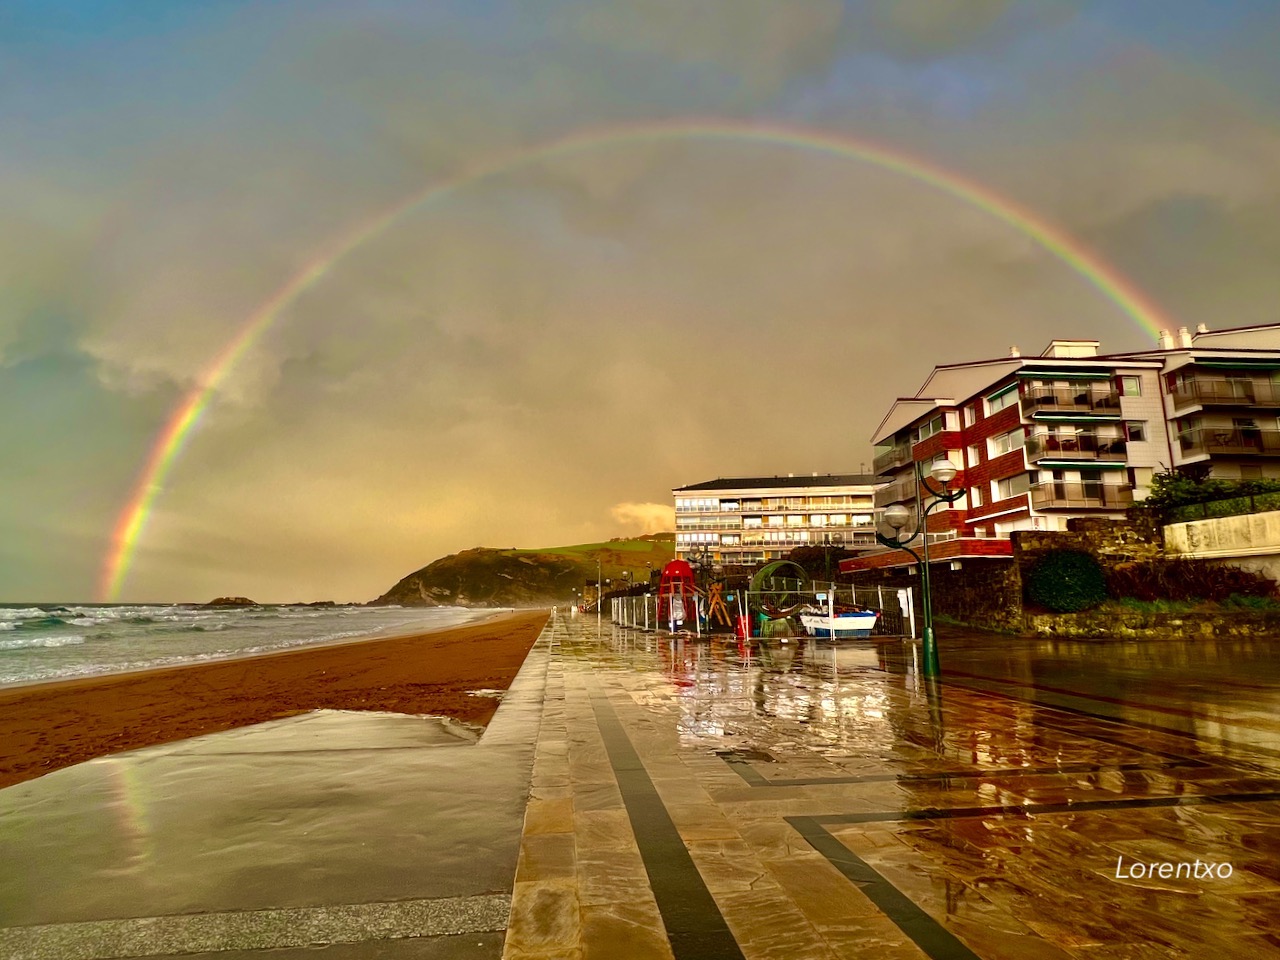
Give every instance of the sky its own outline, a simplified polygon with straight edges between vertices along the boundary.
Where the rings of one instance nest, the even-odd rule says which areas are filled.
[[[0,602],[85,600],[194,601],[239,594],[264,602],[371,599],[431,560],[469,547],[553,546],[672,529],[671,488],[719,477],[859,471],[872,460],[870,435],[895,396],[913,393],[934,364],[1041,351],[1051,338],[1097,338],[1114,351],[1154,346],[1153,333],[1025,229],[919,174],[926,169],[1008,203],[1067,236],[1148,298],[1171,324],[1217,328],[1280,320],[1280,7],[1273,2],[997,0],[431,0],[0,0]],[[898,169],[866,159],[873,148],[904,159]],[[859,143],[862,156],[802,143]]]

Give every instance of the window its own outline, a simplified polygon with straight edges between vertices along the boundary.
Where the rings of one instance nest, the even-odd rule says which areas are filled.
[[[964,421],[966,427],[971,427],[978,421],[980,405],[975,403],[964,408]]]
[[[996,482],[996,495],[999,500],[1004,500],[1027,492],[1030,488],[1030,475],[1024,472],[1010,477],[1001,479]]]
[[[1025,435],[1023,429],[1019,427],[1013,431],[988,439],[989,457],[995,457],[1000,456],[1022,447],[1025,442]]]
[[[1141,442],[1146,440],[1146,421],[1131,421],[1125,423],[1125,434],[1128,441]]]
[[[984,492],[982,486],[975,486],[969,489],[969,495],[972,502],[973,506],[978,507],[982,506],[985,501]]]
[[[980,452],[980,447],[977,445],[972,445],[967,448],[967,466],[976,466],[981,463]]]
[[[1140,376],[1127,375],[1120,377],[1121,394],[1125,396],[1142,396]]]
[[[943,416],[939,414],[918,428],[917,433],[916,442],[919,442],[942,431],[943,427]]]
[[[1003,390],[986,398],[987,412],[989,416],[1000,410],[1017,402],[1019,394],[1016,384],[1012,384]]]

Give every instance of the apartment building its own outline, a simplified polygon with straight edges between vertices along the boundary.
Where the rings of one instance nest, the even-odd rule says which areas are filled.
[[[1067,519],[1078,516],[1121,517],[1126,508],[1145,497],[1154,471],[1200,464],[1210,475],[1226,477],[1280,476],[1280,328],[1280,324],[1216,331],[1161,333],[1157,350],[1101,356],[1097,340],[1054,340],[1039,356],[1023,357],[1015,347],[1006,358],[937,366],[914,396],[897,399],[874,434],[877,510],[894,503],[915,504],[915,464],[927,475],[932,462],[946,457],[961,471],[950,486],[965,493],[954,505],[934,511],[927,524],[933,559],[1008,555],[1008,533],[1023,529],[1065,529]],[[842,564],[846,570],[911,563],[907,554],[888,550]]]
[[[785,557],[794,547],[827,545],[857,549],[874,546],[874,495],[877,479],[867,474],[813,475],[746,478],[722,478],[672,489],[676,514],[676,558],[688,560],[706,556],[712,561],[729,565],[758,563]]]
[[[1280,477],[1280,324],[1210,331],[1202,326],[1192,335],[1180,330],[1176,343],[1171,335],[1162,337],[1164,412],[1169,428],[1173,466],[1184,468],[1199,466],[1212,476],[1243,479]]]

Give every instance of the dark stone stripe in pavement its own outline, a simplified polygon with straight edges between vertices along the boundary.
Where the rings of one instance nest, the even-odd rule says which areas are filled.
[[[981,960],[978,956],[922,909],[902,893],[877,871],[829,833],[815,817],[787,817],[787,822],[836,868],[851,881],[908,937],[933,960]]]
[[[731,760],[725,757],[726,763],[752,787],[778,787],[840,785],[882,782],[939,782],[964,781],[994,777],[1015,777],[1066,774],[1129,772],[1154,772],[1177,768],[1195,768],[1207,766],[1202,761],[1183,759],[1161,764],[1128,763],[1124,764],[1066,764],[1051,767],[983,769],[911,774],[878,774],[814,778],[786,779],[768,779],[741,760]]]
[[[676,960],[744,960],[743,954],[711,895],[613,708],[602,693],[593,690],[591,700],[599,729],[622,796],[664,925]]]

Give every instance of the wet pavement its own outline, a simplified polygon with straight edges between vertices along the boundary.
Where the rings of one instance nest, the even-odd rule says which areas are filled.
[[[941,641],[944,682],[929,684],[917,674],[919,647],[902,641],[739,645],[731,640],[675,640],[638,631],[561,619],[554,644],[505,957],[716,958],[1131,958],[1280,956],[1280,649],[1259,642],[1080,643],[944,634]]]
[[[417,958],[923,958],[1280,958],[1280,646],[1253,641],[1053,641],[942,633],[943,682],[924,682],[912,642],[769,643],[678,639],[562,616],[549,624],[484,736],[435,719],[322,713],[93,761],[0,792],[0,956],[19,958],[206,957],[210,960]]]

